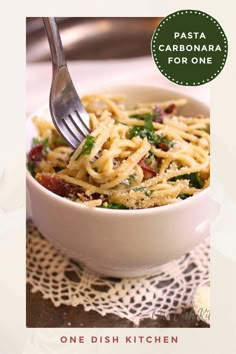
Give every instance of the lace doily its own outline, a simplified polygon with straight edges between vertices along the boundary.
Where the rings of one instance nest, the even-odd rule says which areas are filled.
[[[57,250],[54,247],[51,243],[42,237],[32,222],[27,222],[27,282],[32,286],[32,292],[40,291],[45,299],[50,299],[56,307],[63,305],[74,306],[83,305],[85,311],[94,310],[103,316],[107,314],[114,314],[122,318],[125,318],[138,325],[141,320],[148,318],[154,319],[158,316],[163,316],[168,318],[171,314],[181,313],[184,308],[192,306],[192,300],[193,294],[197,286],[209,277],[209,239],[206,240],[189,253],[177,260],[171,262],[159,268],[159,272],[154,275],[139,278],[123,279],[104,278],[86,269],[82,269],[79,265],[71,261]]]

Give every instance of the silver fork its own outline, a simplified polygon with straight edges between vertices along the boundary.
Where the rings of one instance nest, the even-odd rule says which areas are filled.
[[[75,89],[68,70],[65,58],[62,44],[56,21],[54,17],[42,17],[43,20],[50,47],[52,59],[52,65],[53,71],[52,80],[49,103],[51,115],[54,124],[58,131],[71,146],[75,149],[90,132],[89,128],[89,116],[84,107]]]

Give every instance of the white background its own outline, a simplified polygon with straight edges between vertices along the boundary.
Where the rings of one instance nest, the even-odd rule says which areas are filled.
[[[146,335],[179,335],[179,346],[149,344],[128,346],[129,352],[142,353],[197,353],[232,354],[236,352],[235,338],[236,318],[235,302],[236,294],[235,280],[236,268],[236,252],[235,241],[236,217],[235,159],[236,155],[235,92],[235,69],[236,57],[234,8],[232,1],[222,2],[200,0],[196,1],[164,1],[151,0],[140,3],[136,1],[124,1],[114,2],[102,0],[96,2],[76,0],[64,3],[44,1],[38,2],[22,2],[18,5],[8,2],[4,4],[4,13],[1,20],[1,95],[0,164],[0,270],[1,274],[0,353],[28,353],[32,354],[55,353],[117,353],[128,348],[121,344],[105,345],[62,346],[59,342],[59,337],[66,334],[77,335],[102,334],[119,335],[129,334]],[[25,329],[25,135],[25,83],[26,79],[25,66],[25,16],[32,16],[158,16],[163,16],[180,9],[198,9],[206,12],[217,19],[224,29],[229,41],[229,55],[224,70],[211,84],[212,150],[212,197],[221,204],[220,216],[212,223],[212,257],[211,261],[212,283],[212,306],[213,310],[212,325],[210,329],[67,329]],[[27,103],[28,110],[32,109]],[[44,100],[43,95],[40,100]]]

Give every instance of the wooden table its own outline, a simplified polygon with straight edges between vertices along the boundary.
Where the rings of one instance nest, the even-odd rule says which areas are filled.
[[[31,286],[27,284],[26,293],[26,301],[27,299],[26,308],[26,326],[32,328],[67,328],[71,327],[78,328],[102,328],[107,327],[111,328],[128,327],[132,328],[137,327],[130,321],[126,319],[122,319],[115,315],[111,315],[102,316],[94,311],[85,312],[82,305],[75,307],[63,305],[56,308],[50,300],[45,300],[40,293],[31,293]],[[191,309],[183,312],[183,315],[173,316],[168,320],[161,317],[154,320],[150,319],[146,319],[141,322],[139,327],[144,328],[175,328],[179,327],[186,328],[197,328],[208,327],[210,326],[201,321],[199,322]]]

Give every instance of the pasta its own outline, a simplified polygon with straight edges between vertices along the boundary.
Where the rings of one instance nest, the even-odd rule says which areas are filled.
[[[193,117],[185,117],[178,114],[178,110],[187,103],[185,99],[162,102],[139,103],[129,111],[125,106],[123,96],[102,95],[98,94],[83,97],[82,101],[90,116],[90,122],[91,134],[73,151],[59,135],[52,124],[38,117],[33,118],[39,132],[39,138],[34,139],[32,148],[28,156],[28,167],[38,182],[48,189],[57,194],[79,203],[83,203],[89,206],[119,209],[138,209],[154,207],[170,204],[192,196],[209,185],[210,168],[209,157],[210,151],[209,118],[200,115]]]

